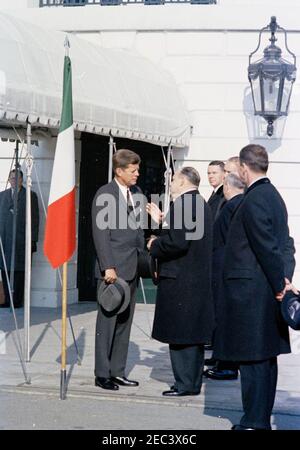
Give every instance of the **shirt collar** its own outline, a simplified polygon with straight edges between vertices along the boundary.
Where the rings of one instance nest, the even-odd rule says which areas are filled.
[[[123,195],[127,202],[127,189],[129,189],[128,187],[123,185],[119,183],[117,179],[115,177],[115,181],[121,191]]]
[[[218,185],[216,188],[215,187],[213,191],[215,194],[222,185],[223,187],[223,184]]]
[[[263,179],[268,177],[265,175],[257,178],[253,181],[252,182],[247,188],[248,190],[250,187],[251,186],[258,181]]]

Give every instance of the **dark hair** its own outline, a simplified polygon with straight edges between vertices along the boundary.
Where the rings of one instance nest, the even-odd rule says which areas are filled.
[[[268,165],[269,163],[268,158],[268,154],[266,150],[263,146],[254,144],[249,144],[243,148],[240,152],[240,163],[248,166],[253,172],[260,173],[266,173],[268,169]]]
[[[211,161],[209,164],[209,166],[220,166],[221,170],[224,171],[224,167],[225,165],[223,161],[218,160],[214,160],[215,161]]]
[[[132,151],[127,149],[119,149],[113,156],[113,160],[112,158],[113,163],[113,167],[114,173],[117,168],[120,168],[125,169],[130,164],[140,164],[141,160],[139,155]]]
[[[200,176],[198,172],[195,168],[191,167],[185,167],[181,169],[180,168],[180,173],[187,178],[189,182],[193,185],[198,187],[200,183]]]
[[[22,170],[18,169],[19,176],[23,179],[23,174]],[[10,177],[12,173],[16,173],[16,169],[12,169],[9,174],[9,178]]]

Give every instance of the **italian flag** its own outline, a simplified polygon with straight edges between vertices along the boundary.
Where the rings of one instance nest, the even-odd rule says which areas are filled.
[[[71,61],[69,56],[65,56],[64,63],[63,92],[63,101],[60,125],[55,154],[51,183],[45,232],[44,249],[45,254],[53,268],[56,268],[69,260],[75,250],[76,242],[75,207],[75,162],[74,139],[73,121],[72,100],[72,82]]]

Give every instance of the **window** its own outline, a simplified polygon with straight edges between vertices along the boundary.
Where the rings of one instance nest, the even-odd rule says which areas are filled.
[[[63,0],[63,5],[66,6],[78,6],[85,5],[87,2],[87,0]]]

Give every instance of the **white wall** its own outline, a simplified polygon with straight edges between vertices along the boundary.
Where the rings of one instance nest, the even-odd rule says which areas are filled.
[[[300,61],[300,0],[220,0],[217,5],[169,5],[150,7],[142,5],[131,5],[116,7],[89,6],[72,8],[35,8],[13,12],[18,16],[46,27],[71,31],[86,39],[105,47],[130,48],[142,54],[173,75],[186,102],[193,128],[193,135],[189,149],[178,152],[176,157],[179,163],[191,164],[199,169],[202,179],[202,191],[206,197],[210,191],[206,176],[207,163],[213,159],[225,159],[238,153],[241,147],[251,142],[260,142],[268,148],[270,159],[270,176],[287,203],[291,233],[296,242],[298,263],[294,281],[300,288],[300,203],[298,199],[300,188],[300,179],[298,175],[300,167],[300,72],[294,89],[288,120],[280,119],[276,125],[274,136],[270,139],[266,137],[266,124],[253,116],[247,76],[248,54],[256,48],[258,40],[258,30],[269,23],[271,15],[276,15],[279,24],[289,30],[288,43]],[[285,47],[280,39],[279,46]]]
[[[10,10],[23,9],[29,7],[34,7],[38,6],[39,2],[39,0],[1,0],[0,5],[0,9],[3,10]]]
[[[231,156],[238,155],[239,150],[250,142],[256,142],[265,146],[269,153],[270,163],[269,176],[282,195],[287,204],[291,234],[294,238],[297,252],[297,264],[294,282],[300,287],[300,204],[298,200],[300,189],[300,179],[298,175],[300,170],[300,72],[295,84],[288,119],[279,119],[275,125],[274,135],[271,139],[266,136],[266,124],[263,119],[254,118],[247,76],[248,56],[256,47],[258,40],[258,32],[240,29],[240,19],[245,22],[244,11],[239,9],[240,18],[236,11],[236,29],[222,29],[210,31],[209,29],[189,30],[189,22],[185,22],[186,30],[145,30],[131,31],[127,30],[101,31],[90,33],[78,33],[78,35],[108,48],[117,47],[134,49],[153,61],[173,75],[185,100],[193,130],[193,135],[189,150],[178,152],[177,160],[179,164],[191,164],[200,170],[202,191],[207,198],[211,190],[206,177],[207,163],[213,159],[225,160]],[[264,10],[261,6],[263,2],[256,2],[256,9],[253,2],[231,1],[237,5],[246,4],[253,6],[246,28],[267,25],[273,12],[268,8]],[[300,28],[289,35],[288,43],[292,50],[300,60]],[[293,15],[291,11],[284,22],[278,14],[278,22],[283,26],[289,28]],[[300,20],[300,8],[293,12]],[[224,23],[228,16],[224,7]],[[282,39],[278,42],[283,50],[284,46]],[[272,1],[272,5],[279,4],[284,3]],[[205,10],[201,20],[205,21]],[[267,36],[264,47],[268,45]],[[215,25],[210,22],[211,28]]]

